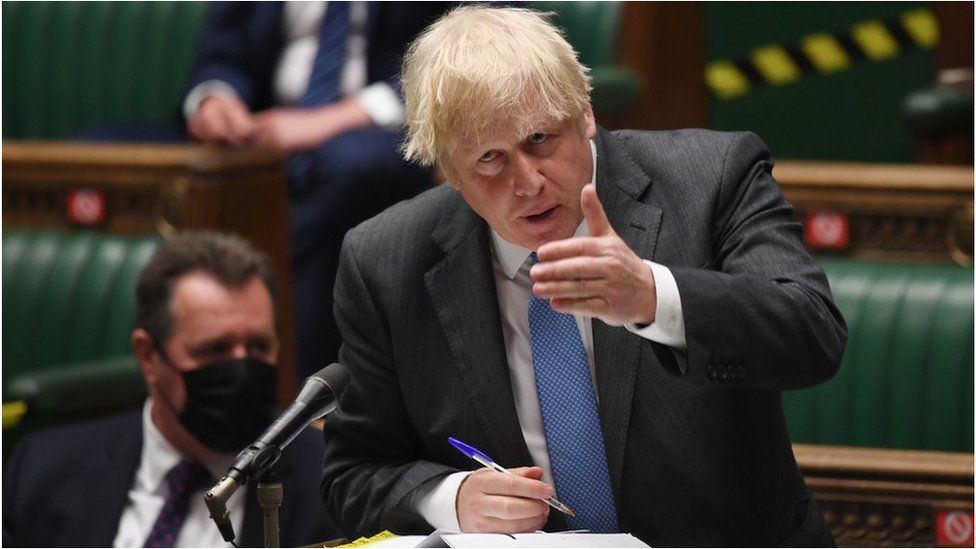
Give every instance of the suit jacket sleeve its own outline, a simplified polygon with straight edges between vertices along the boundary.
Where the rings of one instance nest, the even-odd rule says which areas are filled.
[[[425,459],[428,454],[411,420],[402,398],[393,362],[389,333],[390,320],[375,297],[378,288],[369,283],[377,278],[377,272],[365,272],[357,262],[363,256],[357,252],[359,234],[355,229],[347,235],[342,248],[335,290],[335,317],[345,340],[338,359],[350,369],[350,382],[339,403],[339,408],[327,421],[325,430],[326,442],[322,488],[326,504],[348,537],[371,535],[386,528],[400,534],[430,532],[430,526],[416,511],[417,489],[427,482],[438,480],[457,470]],[[378,258],[369,262],[377,269],[396,267]],[[397,280],[396,276],[386,273],[385,280]],[[369,248],[368,239],[362,247]]]
[[[24,457],[27,452],[27,447],[32,439],[28,437],[15,447],[12,453],[3,465],[3,486],[2,491],[3,495],[2,544],[5,547],[25,546],[28,542],[18,529],[18,525],[22,523],[23,517],[18,516],[20,507],[16,504],[23,496],[20,492],[20,485],[18,481],[22,473]]]
[[[754,133],[735,134],[725,152],[720,181],[711,200],[711,238],[713,250],[711,263],[700,268],[671,267],[679,290],[686,325],[687,347],[685,373],[712,383],[777,390],[787,390],[813,385],[830,378],[838,369],[846,338],[845,320],[833,302],[826,276],[802,245],[800,225],[793,220],[792,210],[771,174],[772,162],[767,147]]]
[[[207,17],[198,44],[196,56],[183,94],[184,98],[197,85],[210,80],[219,80],[231,86],[242,100],[254,111],[269,106],[273,73],[281,47],[280,20],[281,7],[264,2],[214,2],[209,5]]]

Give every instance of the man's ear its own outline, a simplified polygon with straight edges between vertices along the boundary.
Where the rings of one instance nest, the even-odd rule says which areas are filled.
[[[157,374],[156,375],[155,361],[157,357],[157,353],[153,338],[145,329],[137,328],[132,332],[131,339],[132,350],[146,381],[149,386],[154,386]]]
[[[584,136],[588,139],[594,139],[597,133],[595,119],[591,105],[588,104],[583,112],[583,130]]]

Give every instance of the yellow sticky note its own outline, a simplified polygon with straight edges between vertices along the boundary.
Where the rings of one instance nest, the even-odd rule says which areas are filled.
[[[348,543],[337,546],[340,548],[351,548],[364,547],[374,543],[387,540],[396,537],[396,535],[389,531],[385,530],[370,537],[361,537]]]

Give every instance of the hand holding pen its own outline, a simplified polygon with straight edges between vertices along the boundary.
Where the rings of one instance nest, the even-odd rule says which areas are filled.
[[[462,531],[473,532],[522,532],[540,529],[546,524],[549,506],[571,515],[572,510],[554,498],[552,487],[540,481],[542,470],[538,467],[526,467],[508,470],[500,466],[484,453],[456,439],[450,438],[450,443],[462,453],[491,470],[477,471],[466,478],[459,489],[457,499],[457,514]]]

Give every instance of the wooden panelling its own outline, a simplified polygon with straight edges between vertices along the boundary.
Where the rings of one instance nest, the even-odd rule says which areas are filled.
[[[288,197],[282,157],[272,150],[219,148],[201,145],[156,145],[31,142],[5,141],[3,145],[3,224],[4,228],[69,230],[76,228],[66,214],[68,193],[73,190],[90,189],[100,192],[105,201],[105,220],[94,229],[123,234],[157,234],[167,238],[182,229],[211,229],[239,233],[271,257],[278,283],[277,301],[282,345],[279,375],[279,402],[289,402],[296,391],[294,363],[295,350],[292,304]]]
[[[953,262],[962,265],[973,265],[973,167],[812,162],[808,161],[783,161],[777,163],[773,171],[786,197],[795,207],[797,219],[804,223],[812,213],[836,213],[846,216],[849,227],[849,243],[842,248],[828,251],[851,257],[896,261]],[[811,246],[812,252],[825,251]]]
[[[936,541],[935,533],[937,514],[941,511],[973,511],[973,454],[795,444],[794,453],[807,484],[817,500],[839,546],[934,546]]]

